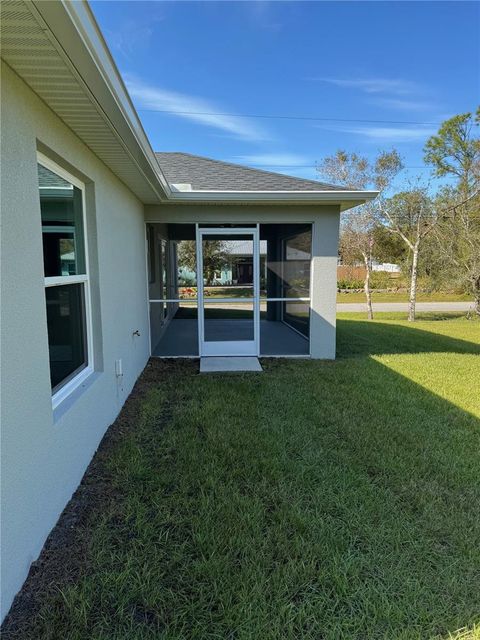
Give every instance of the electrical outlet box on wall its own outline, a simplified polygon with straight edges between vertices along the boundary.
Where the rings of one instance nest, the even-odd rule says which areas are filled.
[[[123,376],[123,368],[122,359],[119,359],[115,360],[115,373],[117,377],[119,377]]]

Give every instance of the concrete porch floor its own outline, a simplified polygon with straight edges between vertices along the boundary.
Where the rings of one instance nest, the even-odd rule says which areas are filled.
[[[309,356],[309,341],[305,338],[282,322],[276,321],[260,320],[260,356],[288,355]],[[161,339],[151,354],[159,357],[178,356],[198,356],[198,327],[197,320],[191,319],[174,319],[170,323]],[[251,324],[249,320],[239,319],[218,320],[209,318],[206,322],[206,334],[211,337],[215,335],[222,339],[230,334],[242,340],[242,335],[249,336]]]

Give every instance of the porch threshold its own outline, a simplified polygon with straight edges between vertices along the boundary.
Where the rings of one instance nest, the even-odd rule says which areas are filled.
[[[262,367],[257,357],[237,356],[224,356],[222,357],[214,356],[202,357],[200,360],[200,373],[229,372],[262,372]]]

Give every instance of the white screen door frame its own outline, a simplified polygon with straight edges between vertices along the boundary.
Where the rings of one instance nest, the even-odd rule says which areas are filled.
[[[201,357],[216,356],[258,356],[260,343],[260,255],[259,226],[242,228],[202,227],[196,223],[197,288],[198,306],[198,319],[199,353]],[[213,301],[227,304],[237,303],[243,299],[253,303],[253,340],[205,341],[205,334],[204,274],[203,263],[203,236],[232,236],[232,240],[237,236],[251,236],[253,243],[253,298],[218,298]]]

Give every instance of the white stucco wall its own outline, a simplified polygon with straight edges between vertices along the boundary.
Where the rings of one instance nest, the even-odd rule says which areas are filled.
[[[1,556],[2,618],[25,579],[32,561],[36,559],[48,534],[77,486],[105,431],[115,418],[148,358],[149,350],[146,296],[145,246],[143,205],[111,172],[8,67],[2,64],[1,143],[1,442],[1,489],[2,509]],[[54,151],[53,159],[69,161],[64,167],[87,183],[87,218],[92,288],[96,371],[91,380],[58,410],[52,413],[44,287],[41,224],[37,178],[36,153],[39,145],[43,152]],[[115,359],[123,359],[123,380],[119,383],[115,375]],[[132,336],[137,329],[141,337]]]
[[[334,359],[336,351],[336,314],[337,270],[340,216],[339,210],[325,209],[324,213],[316,218],[313,225],[312,250],[311,295],[311,357],[318,359]]]

